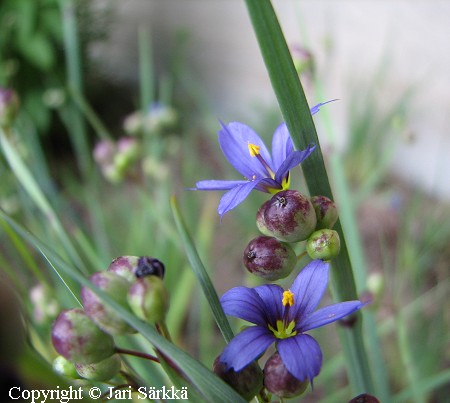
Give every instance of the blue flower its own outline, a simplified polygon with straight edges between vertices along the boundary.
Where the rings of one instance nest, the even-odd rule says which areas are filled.
[[[264,285],[253,288],[241,287],[235,287],[224,294],[221,299],[222,307],[227,315],[234,316],[257,325],[248,327],[233,338],[225,348],[221,356],[221,361],[238,372],[256,359],[260,357],[271,344],[275,343],[278,351],[288,371],[296,378],[301,381],[307,380],[311,381],[319,374],[322,363],[322,352],[316,340],[305,332],[325,325],[338,320],[350,314],[365,305],[359,301],[349,301],[334,304],[315,310],[319,303],[327,287],[329,264],[319,260],[314,260],[301,271],[294,281],[290,289],[285,291],[279,286],[274,284]]]
[[[286,124],[282,123],[275,131],[272,141],[272,156],[269,152],[262,140],[255,131],[245,124],[237,122],[232,122],[226,125],[221,123],[222,129],[218,134],[219,143],[223,153],[230,163],[245,179],[241,180],[204,180],[197,182],[195,190],[228,190],[221,199],[218,208],[218,212],[221,217],[239,204],[255,189],[259,191],[274,194],[282,190],[288,189],[290,184],[289,171],[300,163],[311,154],[316,146],[310,144],[307,149],[300,151],[294,149]],[[316,114],[324,103],[311,107],[311,113]]]

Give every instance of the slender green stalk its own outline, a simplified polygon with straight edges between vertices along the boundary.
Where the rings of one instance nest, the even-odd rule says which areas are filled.
[[[139,28],[138,40],[139,48],[139,65],[140,87],[140,106],[142,113],[145,113],[154,100],[155,97],[153,63],[152,58],[152,50],[150,36],[148,30],[143,26]]]
[[[304,92],[294,66],[284,37],[270,0],[245,0],[265,63],[284,118],[296,149],[304,149],[310,143],[316,144],[317,148],[315,152],[301,164],[310,193],[314,195],[323,195],[333,199],[332,193],[319,142],[313,121]],[[357,314],[357,323],[353,327],[341,329],[340,333],[343,349],[346,356],[350,381],[355,393],[373,392],[373,388],[368,359],[364,346],[362,335],[361,314]],[[335,298],[340,301],[357,299],[355,282],[344,236],[340,222],[333,228],[338,232],[341,239],[341,253],[333,262],[333,268],[332,281]]]

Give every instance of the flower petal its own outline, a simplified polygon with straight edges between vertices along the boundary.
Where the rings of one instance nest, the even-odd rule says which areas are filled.
[[[359,301],[347,301],[327,306],[312,313],[303,320],[301,322],[301,326],[296,328],[302,332],[323,326],[338,320],[362,308],[365,304]]]
[[[236,371],[239,371],[256,359],[275,341],[275,337],[268,329],[257,326],[254,326],[247,328],[233,338],[225,348],[221,355],[220,361],[226,364],[228,368],[232,368]]]
[[[323,103],[320,103],[314,106],[310,109],[311,114],[313,115],[319,112],[321,106],[322,106],[331,102],[333,102],[337,100],[338,99],[334,99]]]
[[[258,286],[253,289],[259,296],[262,301],[262,308],[266,315],[266,327],[269,323],[272,327],[276,328],[276,324],[277,320],[282,319],[283,305],[282,307],[283,290],[280,286],[273,284],[267,284],[265,285]]]
[[[196,188],[192,189],[195,190],[228,190],[233,188],[241,184],[247,183],[249,181],[239,180],[241,181],[235,180],[237,181],[219,180],[203,180],[196,183]]]
[[[219,142],[223,153],[227,159],[240,174],[250,180],[255,176],[258,179],[269,176],[266,170],[257,158],[251,156],[248,147],[249,143],[254,144],[259,147],[259,152],[263,159],[272,167],[272,161],[270,155],[265,145],[262,140],[255,131],[248,126],[238,122],[232,122],[227,125],[222,125],[222,129],[218,134]]]
[[[233,188],[223,195],[219,203],[218,212],[221,217],[230,210],[234,208],[244,200],[258,184],[258,181],[247,181]]]
[[[284,122],[278,126],[274,133],[272,140],[272,160],[274,169],[277,171],[283,162],[292,151],[294,150],[291,138],[286,125]]]
[[[267,315],[265,309],[265,305],[259,294],[253,289],[241,286],[230,289],[222,296],[220,300],[222,306],[225,314],[239,318],[263,327],[267,327]]]
[[[275,175],[275,181],[281,183],[283,179],[288,173],[291,169],[298,165],[302,162],[313,152],[316,146],[311,144],[305,150],[299,151],[295,151],[291,152],[278,169]]]
[[[321,260],[314,260],[302,269],[294,281],[290,289],[290,290],[294,295],[294,304],[289,313],[290,320],[294,319],[298,326],[301,326],[303,319],[317,307],[327,287],[329,266],[329,263],[326,263]]]
[[[303,381],[307,379],[312,383],[313,378],[319,374],[322,363],[322,355],[320,347],[313,337],[305,334],[300,334],[295,336],[284,339],[278,341],[277,348],[284,364],[289,372],[300,381]]]

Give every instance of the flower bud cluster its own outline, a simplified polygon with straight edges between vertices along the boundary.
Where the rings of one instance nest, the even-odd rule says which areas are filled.
[[[59,355],[53,363],[53,367],[56,372],[71,378],[79,377],[95,381],[105,381],[111,379],[120,371],[121,361],[116,351],[114,337],[136,332],[130,325],[90,287],[84,286],[81,290],[81,300],[84,308],[75,308],[62,311],[53,323],[51,335],[53,346]],[[163,283],[164,271],[164,264],[157,259],[149,257],[122,256],[113,260],[106,271],[94,273],[89,279],[92,284],[121,306],[142,319],[154,324],[163,321],[168,308],[169,298]]]
[[[338,217],[336,205],[326,196],[315,196],[310,198],[294,190],[284,190],[277,193],[260,207],[256,215],[256,226],[264,236],[259,236],[250,241],[244,252],[243,262],[248,271],[267,280],[273,281],[287,277],[293,270],[297,262],[297,258],[292,244],[306,241],[306,251],[312,259],[330,260],[339,253],[340,245],[338,233],[331,229],[336,222]]]

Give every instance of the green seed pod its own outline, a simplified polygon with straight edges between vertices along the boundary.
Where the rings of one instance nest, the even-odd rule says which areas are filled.
[[[53,324],[51,335],[52,343],[56,351],[65,358],[74,363],[79,363],[86,364],[98,362],[112,355],[115,350],[114,340],[110,335],[102,331],[90,318],[82,309],[76,308],[67,310],[61,312]]]
[[[314,208],[308,198],[296,191],[292,190],[286,190],[277,193],[272,197],[264,210],[264,219],[265,225],[270,234],[280,240],[286,242],[298,242],[307,239],[314,230],[316,226],[316,216]]]
[[[218,356],[213,363],[213,372],[235,390],[248,401],[252,399],[263,387],[263,373],[257,362],[253,362],[238,372],[236,372],[232,369],[226,369],[226,364],[220,362],[220,356]]]
[[[309,380],[300,381],[291,374],[289,373],[282,360],[279,353],[274,353],[267,361],[264,368],[264,385],[269,392],[279,397],[285,398],[289,398],[301,395],[306,389],[309,383]]]
[[[295,253],[290,245],[284,243],[273,237],[260,236],[250,241],[244,252],[243,258],[243,262],[248,271],[267,280],[272,281],[287,277],[292,271],[297,261]]]
[[[109,380],[115,376],[120,370],[121,366],[121,360],[117,353],[106,359],[96,363],[88,364],[75,364],[76,371],[80,377],[90,380],[95,381],[105,381]]]
[[[334,225],[338,218],[338,212],[337,208],[335,204],[332,200],[325,196],[314,196],[311,198],[311,202],[314,208],[316,215],[317,221],[316,230],[321,229],[329,228],[330,230]]]
[[[336,231],[329,229],[320,229],[322,230],[315,231],[309,238],[306,244],[306,250],[309,256],[313,259],[319,259],[327,261],[330,260],[338,255],[340,251],[340,239],[338,234]]]
[[[53,369],[56,373],[65,377],[70,378],[76,379],[80,377],[79,376],[76,370],[75,365],[75,364],[71,362],[64,357],[60,355],[54,359],[54,360],[52,364]]]
[[[132,284],[128,292],[128,302],[132,310],[138,317],[151,323],[155,323],[164,321],[169,305],[169,296],[161,278],[157,276],[152,275],[148,276],[142,277]]]
[[[270,200],[265,201],[258,210],[256,216],[256,225],[258,229],[262,234],[267,236],[271,236],[271,232],[268,229],[265,222],[264,213],[265,210],[270,201]]]
[[[126,279],[132,284],[136,279],[135,273],[138,266],[139,256],[121,256],[114,259],[109,266],[107,270],[108,272],[112,272],[117,274]]]
[[[103,302],[99,296],[93,291],[86,287],[82,287],[81,292],[81,298],[86,313],[100,328],[110,334],[114,335],[119,334],[134,333],[135,331],[131,326],[116,313],[114,309]],[[126,279],[115,273],[111,272],[98,272],[90,277],[90,281],[96,286],[108,294],[108,295],[125,308],[128,308],[127,301],[127,295],[130,284]]]

